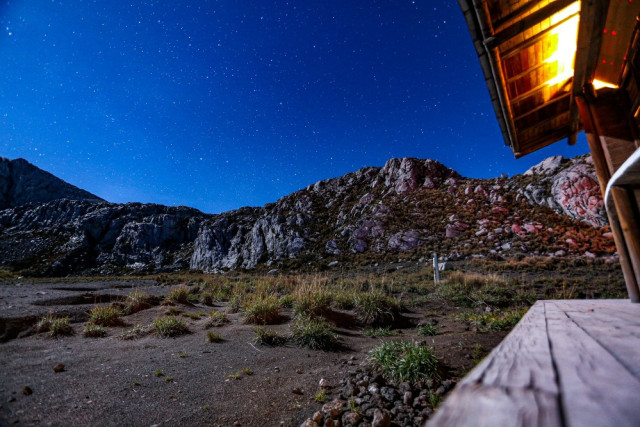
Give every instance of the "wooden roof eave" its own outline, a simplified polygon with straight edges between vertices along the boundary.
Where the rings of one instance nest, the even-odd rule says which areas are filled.
[[[507,119],[509,115],[506,91],[503,84],[496,84],[502,80],[497,73],[499,67],[497,55],[494,49],[489,48],[485,41],[491,37],[491,31],[484,26],[480,21],[478,14],[484,15],[484,11],[480,8],[474,0],[458,0],[460,6],[465,17],[480,63],[490,95],[491,100],[506,145],[509,145],[515,153],[516,149],[515,131],[511,128],[510,123]]]

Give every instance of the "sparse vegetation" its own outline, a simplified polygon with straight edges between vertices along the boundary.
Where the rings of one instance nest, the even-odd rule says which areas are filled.
[[[220,327],[229,321],[226,313],[213,310],[209,313],[209,317],[204,325],[205,329],[212,327]]]
[[[247,367],[243,367],[241,370],[242,373],[248,376],[250,376],[254,374],[254,371],[251,369]]]
[[[389,327],[380,327],[378,328],[366,329],[363,333],[365,336],[378,338],[383,337],[393,336],[397,334]]]
[[[85,326],[82,332],[85,337],[89,337],[94,338],[103,337],[107,335],[107,329],[103,326],[88,322]]]
[[[206,335],[207,337],[207,341],[211,343],[218,343],[222,341],[222,339],[221,334],[210,331],[208,331]]]
[[[188,355],[186,351],[185,351],[182,350],[178,352],[178,357],[180,358],[184,358],[188,357]]]
[[[121,312],[119,308],[113,305],[108,305],[106,306],[97,306],[91,309],[89,313],[89,318],[88,322],[91,323],[102,326],[118,326],[124,324],[120,318]]]
[[[430,324],[426,324],[418,327],[418,332],[420,335],[427,336],[433,336],[437,335],[437,329],[435,325]]]
[[[325,286],[322,285],[315,281],[309,284],[304,284],[297,287],[293,294],[293,308],[296,316],[319,316],[326,312],[329,308],[331,301],[331,297]]]
[[[120,334],[120,338],[125,340],[129,340],[138,338],[146,334],[146,329],[143,325],[136,324],[135,326],[130,329],[124,331]]]
[[[369,360],[377,370],[397,384],[406,381],[411,383],[415,383],[420,380],[426,380],[432,378],[437,377],[438,361],[431,348],[414,342],[402,341],[388,341],[370,351],[369,356]]]
[[[185,323],[182,319],[172,316],[163,316],[153,321],[153,325],[155,329],[158,334],[164,337],[173,337],[182,335],[188,333],[189,331]]]
[[[275,295],[271,294],[257,294],[249,298],[243,305],[243,312],[246,323],[261,324],[272,324],[280,322],[282,318],[280,311],[281,307],[279,298]]]
[[[168,302],[183,304],[188,304],[190,295],[189,288],[183,284],[176,287],[172,288],[166,296],[165,299]]]
[[[287,341],[287,337],[277,333],[276,331],[263,325],[264,326],[259,326],[254,329],[255,333],[255,342],[259,344],[273,346],[277,346],[285,344]]]
[[[151,306],[150,302],[151,298],[149,294],[145,292],[138,289],[135,289],[128,294],[125,302],[126,306],[126,311],[129,313],[134,313],[145,309]]]
[[[314,399],[316,402],[321,404],[327,401],[327,396],[324,390],[319,390],[315,393],[314,398]]]
[[[463,320],[468,321],[472,326],[476,327],[479,332],[485,332],[493,330],[509,330],[515,326],[526,312],[526,309],[512,309],[507,311],[476,314],[470,313],[462,316]]]
[[[338,345],[338,341],[331,325],[323,319],[317,319],[306,317],[298,317],[291,326],[292,336],[293,341],[300,346],[307,347],[316,350],[332,350],[336,349]]]
[[[359,319],[364,323],[370,325],[385,325],[391,323],[396,315],[400,312],[400,303],[393,298],[378,290],[363,292],[356,294],[354,301],[354,310],[358,315]]]
[[[39,320],[36,325],[36,332],[48,332],[51,337],[64,336],[73,335],[73,329],[71,325],[70,319],[68,316],[62,317],[55,317],[50,313]]]

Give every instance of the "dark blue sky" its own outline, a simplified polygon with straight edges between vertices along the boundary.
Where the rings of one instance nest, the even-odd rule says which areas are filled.
[[[589,151],[582,136],[573,148],[562,142],[516,161],[505,147],[463,16],[455,0],[357,0],[289,1],[282,0],[158,1],[6,0],[0,3],[0,156],[24,159],[112,202],[138,201],[191,206],[212,214],[246,205],[262,205],[319,180],[338,176],[365,166],[382,166],[388,158],[409,156],[436,159],[466,176],[483,177],[520,173],[549,155],[575,156]]]

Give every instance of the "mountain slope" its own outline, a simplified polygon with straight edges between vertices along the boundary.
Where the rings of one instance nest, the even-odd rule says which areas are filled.
[[[86,191],[80,189],[62,180],[47,172],[40,169],[23,159],[10,160],[0,157],[0,209],[4,209],[30,203],[41,203],[61,199],[102,201],[102,199]]]
[[[244,208],[217,215],[207,215],[193,209],[136,204],[123,205],[66,200],[0,210],[0,264],[20,269],[29,268],[32,274],[111,273],[131,270],[154,272],[189,268],[211,272],[263,266],[322,268],[334,261],[350,264],[372,263],[401,257],[417,259],[430,256],[435,251],[448,257],[488,256],[505,257],[529,255],[576,256],[608,256],[615,252],[590,158],[584,156],[573,159],[551,158],[522,175],[484,180],[464,178],[436,161],[407,158],[390,160],[382,167],[365,168],[341,177],[318,182],[260,208]]]

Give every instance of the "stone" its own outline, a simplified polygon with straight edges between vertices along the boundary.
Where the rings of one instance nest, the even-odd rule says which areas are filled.
[[[304,394],[302,390],[300,388],[296,387],[297,388],[292,389],[292,392],[293,394],[302,395]]]
[[[323,419],[323,415],[322,412],[318,411],[316,411],[313,415],[312,420],[317,423],[320,424],[321,424]]]
[[[342,424],[345,426],[356,426],[358,423],[362,418],[362,414],[355,412],[346,412],[342,417]]]
[[[391,415],[389,411],[385,409],[381,410],[376,408],[373,416],[372,427],[389,427],[391,424]]]
[[[301,425],[300,423],[300,427],[320,427],[320,424],[312,419],[311,418],[307,418]]]
[[[336,417],[342,414],[344,406],[345,406],[345,402],[339,399],[336,399],[324,404],[322,408],[322,411],[327,417],[332,418]]]
[[[61,363],[59,363],[53,367],[54,372],[56,373],[63,372],[65,369],[65,365]]]
[[[22,393],[24,395],[30,395],[34,392],[33,391],[29,386],[25,386],[24,388],[23,386]]]
[[[319,387],[324,388],[328,387],[329,386],[329,382],[326,379],[322,378],[319,381]]]
[[[409,405],[409,406],[413,404],[413,393],[410,391],[406,391],[403,395],[403,404],[405,405]]]

